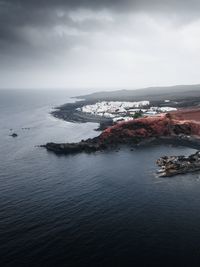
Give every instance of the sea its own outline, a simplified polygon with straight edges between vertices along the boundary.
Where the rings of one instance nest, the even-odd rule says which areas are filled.
[[[167,155],[188,155],[196,150],[181,146],[161,145],[140,147],[134,148],[132,152],[129,147],[90,154],[83,153],[65,156],[58,156],[38,146],[50,142],[76,142],[99,134],[95,129],[98,125],[94,123],[76,123],[68,122],[54,118],[50,113],[56,107],[62,104],[75,101],[71,96],[76,96],[81,92],[53,90],[0,90],[0,266],[28,266],[41,267],[55,266],[76,267],[83,266],[90,267],[103,266],[200,266],[200,173],[181,175],[171,178],[159,178],[156,174],[157,167],[155,163],[160,156]],[[19,135],[15,138],[9,136],[14,132]]]

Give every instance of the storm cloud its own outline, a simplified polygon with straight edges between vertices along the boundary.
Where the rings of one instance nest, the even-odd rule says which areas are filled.
[[[37,0],[33,1],[25,0],[0,0],[0,87],[21,87],[25,88],[42,87],[84,88],[88,87],[95,88],[132,88],[157,85],[167,85],[185,83],[199,83],[198,70],[200,66],[200,56],[199,52],[200,38],[200,2],[196,0],[187,1],[175,0],[162,1],[158,0],[102,0],[68,1],[60,0]]]

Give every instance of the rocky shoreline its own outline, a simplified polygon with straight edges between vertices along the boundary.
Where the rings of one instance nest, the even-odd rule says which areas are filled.
[[[61,106],[55,108],[50,114],[59,119],[60,119],[71,122],[81,123],[85,123],[89,122],[98,123],[100,124],[99,129],[99,130],[106,129],[100,125],[105,125],[110,126],[114,123],[113,122],[111,119],[100,116],[89,114],[84,113],[76,109],[80,108],[85,105],[89,104],[93,104],[96,102],[94,101],[88,101],[85,100],[81,101],[77,101],[73,103],[68,103]]]
[[[123,145],[128,145],[131,149],[135,146],[142,146],[152,144],[152,145],[159,144],[171,144],[185,146],[200,150],[200,109],[189,109],[191,110],[186,110],[158,115],[153,117],[145,117],[119,123],[109,127],[106,127],[99,136],[75,143],[48,143],[42,146],[48,150],[56,154],[64,154],[66,155],[84,152],[91,153],[108,149],[116,149]],[[196,154],[189,157],[167,157],[165,156],[159,159],[157,163],[161,168],[160,172],[160,176],[172,176],[181,173],[191,172],[193,171],[200,170],[200,154],[198,154],[198,158],[196,162],[193,158],[197,158]]]
[[[178,142],[190,146],[198,146],[200,142],[198,136],[200,136],[200,124],[197,122],[186,120],[180,120],[174,119],[170,114],[158,115],[160,116],[142,118],[120,123],[116,125],[106,128],[100,135],[96,137],[91,139],[83,140],[77,143],[61,143],[63,144],[49,143],[43,145],[46,149],[53,152],[57,154],[67,154],[83,152],[92,152],[100,150],[103,150],[121,145],[139,145],[152,142]]]
[[[159,167],[161,167],[158,171],[160,177],[169,177],[181,174],[198,171],[200,170],[200,151],[197,151],[195,154],[191,154],[191,155],[187,157],[185,156],[168,156],[170,157],[164,156],[157,160],[157,162],[156,162]]]
[[[132,149],[134,147],[144,146],[149,145],[156,145],[167,144],[179,146],[184,146],[196,149],[200,149],[200,139],[193,138],[188,136],[180,135],[181,136],[161,137],[154,137],[146,139],[134,140],[127,140],[127,142],[121,143],[100,143],[98,142],[98,138],[83,140],[79,142],[75,143],[56,143],[50,142],[46,144],[41,146],[52,152],[56,154],[63,154],[65,155],[81,153],[83,152],[88,153],[92,153],[98,151],[102,151],[110,149],[117,149],[121,146],[124,145],[128,146]]]
[[[79,109],[86,105],[91,105],[96,103],[99,101],[134,101],[149,100],[152,106],[156,106],[163,107],[169,104],[164,102],[165,99],[171,99],[170,104],[171,107],[179,108],[198,107],[200,100],[199,86],[193,86],[195,91],[187,91],[184,86],[178,89],[178,87],[170,88],[163,88],[162,92],[156,88],[150,88],[139,90],[123,90],[107,92],[100,92],[87,95],[83,95],[74,97],[74,103],[67,103],[57,107],[50,113],[57,118],[65,120],[65,121],[82,123],[91,122],[103,124],[107,124],[108,126],[112,126],[112,120],[104,117],[85,113],[78,110]],[[105,128],[100,126],[99,130],[104,130]],[[173,88],[173,95],[171,92]]]

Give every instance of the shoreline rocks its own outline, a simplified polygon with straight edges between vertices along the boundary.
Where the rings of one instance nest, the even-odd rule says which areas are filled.
[[[9,135],[14,138],[18,137],[18,134],[17,133],[13,133]]]
[[[160,177],[169,177],[181,174],[198,171],[200,170],[200,151],[197,151],[196,153],[189,156],[188,157],[184,156],[164,156],[158,159],[157,162],[156,162],[159,167],[161,167],[158,171]]]
[[[138,145],[144,143],[149,143],[157,141],[161,142],[168,138],[168,142],[172,141],[176,142],[180,142],[190,144],[199,144],[200,140],[196,137],[200,136],[200,126],[199,122],[191,121],[185,121],[172,119],[170,114],[163,114],[163,115],[152,117],[141,118],[125,122],[117,123],[119,124],[106,128],[100,135],[96,137],[91,139],[83,140],[77,143],[66,143],[60,144],[52,143],[48,143],[42,146],[48,150],[53,152],[57,154],[67,154],[83,152],[92,152],[100,150],[103,150],[125,144],[126,145]]]
[[[59,144],[51,142],[52,143],[47,143],[46,145],[42,145],[41,147],[45,147],[48,151],[51,151],[55,153],[56,154],[71,154],[84,152],[89,153],[97,151],[106,149],[106,147],[104,144],[100,144],[92,139],[88,140],[79,142],[77,143],[61,143]]]

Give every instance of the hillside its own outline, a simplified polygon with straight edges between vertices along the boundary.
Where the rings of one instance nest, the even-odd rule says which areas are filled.
[[[195,97],[199,97],[200,99],[200,86],[199,84],[197,85],[181,85],[166,87],[152,87],[134,90],[124,90],[110,91],[106,91],[98,92],[86,95],[78,96],[78,98],[83,98],[88,101],[101,100],[119,100],[123,101],[130,100],[128,101],[139,100],[147,100],[145,99],[156,101],[161,101],[166,99],[175,100],[184,100],[185,98],[190,99],[194,98]]]

